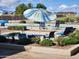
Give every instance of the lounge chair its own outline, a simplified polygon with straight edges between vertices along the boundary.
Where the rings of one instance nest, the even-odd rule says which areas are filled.
[[[61,35],[67,35],[71,33],[73,33],[76,28],[70,27],[66,27],[66,28],[63,34]]]
[[[35,34],[31,34],[33,35],[28,35],[28,39],[29,37],[30,39],[34,37],[41,37],[41,36],[45,37],[45,35]]]
[[[66,36],[75,31],[76,28],[70,27],[66,27],[66,30],[65,28],[64,32],[55,33],[61,35],[65,35]]]
[[[30,39],[36,36],[34,35],[28,35],[29,40]]]
[[[19,39],[27,39],[27,35],[25,34],[20,34],[18,35]]]

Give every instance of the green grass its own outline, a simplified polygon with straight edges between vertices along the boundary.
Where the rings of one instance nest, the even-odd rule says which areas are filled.
[[[63,22],[64,20],[65,22],[66,17],[61,17],[63,18],[58,18],[58,20]]]

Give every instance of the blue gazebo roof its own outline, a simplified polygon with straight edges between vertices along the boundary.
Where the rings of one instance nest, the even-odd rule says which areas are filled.
[[[49,15],[49,14],[46,10],[42,9],[37,9],[33,8],[35,9],[29,9],[25,11],[23,15],[27,18],[31,20],[32,21],[45,22],[46,22],[50,21],[55,20],[56,16],[57,15],[53,14]]]

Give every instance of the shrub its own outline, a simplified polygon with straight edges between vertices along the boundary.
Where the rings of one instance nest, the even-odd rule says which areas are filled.
[[[11,30],[22,30],[26,29],[26,26],[9,26],[8,29]]]
[[[75,32],[70,34],[69,37],[72,38],[79,39],[79,31],[77,29]]]
[[[56,45],[60,45],[60,42],[65,38],[61,36],[60,36],[58,37],[54,40],[54,41]]]
[[[79,44],[79,31],[74,31],[76,32],[72,33],[68,36],[64,37],[60,37],[56,38],[56,42],[59,43],[57,44],[62,46],[66,45]]]
[[[15,42],[18,44],[20,44],[24,45],[32,43],[31,39],[20,39]]]
[[[69,38],[64,38],[59,42],[61,43],[58,45],[63,46],[70,44],[72,40]]]
[[[69,45],[78,44],[79,42],[79,40],[78,40],[74,38],[71,38],[67,37],[69,38],[64,38],[60,43],[61,46]]]
[[[31,42],[34,42],[38,44],[39,44],[40,40],[40,38],[38,37],[34,37],[30,39],[33,41]]]
[[[27,21],[24,20],[20,21],[20,23],[27,23],[25,22]]]
[[[24,30],[24,26],[15,26],[15,30]]]
[[[61,17],[63,18],[58,18],[58,21],[61,21],[59,22],[63,24],[67,21],[65,21],[66,17]]]
[[[41,45],[46,46],[52,46],[53,45],[53,41],[48,39],[45,39],[41,42],[40,43]]]
[[[10,30],[14,30],[15,29],[14,26],[9,26],[8,29]]]
[[[7,40],[4,36],[0,35],[0,42],[6,42]]]

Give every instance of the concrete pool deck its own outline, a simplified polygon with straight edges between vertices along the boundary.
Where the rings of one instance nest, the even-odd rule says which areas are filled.
[[[73,56],[63,55],[52,54],[42,53],[38,53],[26,51],[22,51],[24,52],[20,52],[13,55],[7,56],[3,58],[0,59],[79,59],[79,53]],[[64,54],[64,52],[61,53]],[[11,52],[10,49],[9,51]],[[3,52],[4,52],[4,51],[3,50]]]

